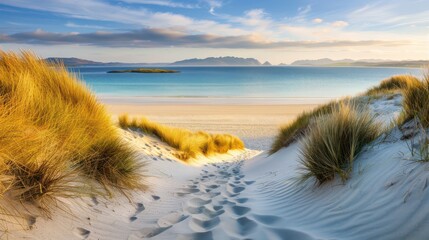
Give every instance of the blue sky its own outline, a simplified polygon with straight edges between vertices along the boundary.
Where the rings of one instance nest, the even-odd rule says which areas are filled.
[[[380,0],[376,1],[360,0],[351,1],[317,0],[294,1],[276,0],[127,0],[120,1],[100,0],[71,1],[67,0],[0,0],[0,49],[8,50],[31,49],[41,56],[76,57],[102,61],[147,62],[168,62],[194,57],[225,56],[254,57],[262,61],[270,61],[277,64],[282,62],[287,63],[297,59],[313,59],[327,57],[335,59],[347,58],[358,59],[429,59],[429,0]]]

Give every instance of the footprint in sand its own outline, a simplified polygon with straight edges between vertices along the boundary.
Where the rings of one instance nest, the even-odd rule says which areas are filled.
[[[99,202],[96,196],[92,196],[91,198],[91,202],[92,201],[94,205],[98,205],[99,203]]]
[[[189,206],[190,207],[185,207],[184,210],[186,212],[189,214],[201,214],[203,212],[204,206],[195,207]]]
[[[184,214],[180,212],[173,212],[169,214],[158,219],[157,224],[161,227],[169,227],[184,220],[190,216]]]
[[[238,234],[242,236],[245,236],[256,231],[257,231],[258,224],[254,221],[246,217],[241,217],[230,223],[229,224],[225,224],[225,229],[229,232],[233,234]]]
[[[316,240],[313,237],[303,232],[298,231],[290,229],[276,229],[272,228],[267,231],[268,235],[266,235],[270,238],[277,239],[285,239],[304,240]]]
[[[138,236],[136,237],[143,238],[150,238],[160,234],[170,228],[171,226],[167,227],[153,227],[143,228],[135,232],[137,233],[133,234]]]
[[[189,188],[181,188],[180,191],[175,193],[176,196],[181,197],[182,197],[189,194],[197,193],[201,190],[197,189],[197,186],[193,185],[189,186],[187,187]]]
[[[184,234],[178,235],[177,240],[211,240],[213,239],[213,235],[211,231],[207,231],[209,232],[200,232],[188,234]]]
[[[143,204],[144,203],[137,203],[136,206],[136,210],[135,215],[139,214],[140,213],[145,210],[145,208]]]
[[[32,229],[34,225],[36,222],[36,217],[32,216],[28,216],[27,219],[27,224],[29,229]]]
[[[271,227],[277,224],[277,223],[281,224],[282,222],[282,218],[277,216],[271,215],[260,215],[254,214],[252,215],[255,220],[260,223],[271,226]]]
[[[212,200],[210,199],[194,198],[193,198],[189,200],[188,201],[188,206],[195,207],[199,207],[205,205],[209,203],[211,203]]]
[[[247,185],[250,185],[256,182],[254,181],[245,181],[243,182]]]
[[[193,217],[189,223],[189,226],[193,231],[198,232],[206,232],[211,230],[215,227],[220,223],[220,221],[219,217],[217,217],[209,219],[200,219]]]
[[[160,197],[156,195],[151,195],[154,201],[155,200],[156,201],[160,199]]]
[[[133,222],[137,220],[137,215],[145,210],[145,208],[143,204],[144,203],[137,203],[136,206],[136,210],[134,214],[134,215],[129,218],[130,222]]]
[[[245,203],[250,199],[246,198],[238,198],[234,200],[238,203],[242,203],[240,204]]]
[[[239,206],[235,205],[236,206],[229,206],[227,211],[230,215],[234,215],[235,216],[240,217],[246,214],[251,211],[251,209],[247,207],[243,206]]]
[[[87,239],[89,236],[91,232],[88,230],[84,228],[82,228],[78,227],[74,229],[73,233],[78,237],[81,239]]]
[[[245,187],[243,186],[232,184],[231,183],[227,185],[227,191],[234,194],[237,193],[239,193],[245,190]]]

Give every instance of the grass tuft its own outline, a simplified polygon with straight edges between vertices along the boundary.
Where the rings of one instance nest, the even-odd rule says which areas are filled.
[[[366,92],[366,95],[376,95],[390,93],[403,90],[409,87],[420,83],[419,79],[411,75],[396,75],[382,81],[379,85],[374,87],[370,89]]]
[[[353,162],[364,146],[374,140],[381,132],[381,125],[377,123],[369,111],[357,107],[351,103],[342,103],[331,109],[331,113],[323,115],[319,114],[314,123],[310,127],[305,138],[302,140],[301,155],[301,159],[304,170],[303,180],[307,179],[314,176],[320,184],[333,179],[337,174],[343,181],[348,178],[353,166]]]
[[[136,161],[136,152],[126,145],[118,138],[106,138],[97,141],[91,146],[86,157],[79,162],[82,166],[83,171],[89,176],[106,187],[111,186],[123,189],[131,189],[146,188],[142,186],[140,181],[142,176],[136,169],[141,169],[144,165]]]
[[[137,163],[132,150],[124,145],[120,140],[117,132],[103,106],[97,102],[96,98],[76,76],[68,72],[63,65],[46,63],[31,53],[25,51],[20,54],[0,52],[0,197],[12,196],[13,200],[24,202],[39,202],[49,198],[53,199],[57,196],[80,196],[84,189],[83,185],[95,182],[86,179],[94,180],[106,187],[129,188],[141,187],[139,180],[140,167]]]
[[[414,118],[418,120],[424,128],[429,128],[429,72],[426,72],[422,80],[406,88],[403,93],[404,98],[403,101],[403,110],[402,122],[409,120]]]
[[[234,149],[244,149],[244,144],[238,137],[228,134],[211,134],[200,131],[196,132],[192,132],[188,130],[179,128],[171,127],[150,121],[145,118],[139,119],[135,118],[131,119],[128,115],[123,115],[119,117],[119,123],[120,127],[124,128],[139,129],[147,133],[155,136],[172,147],[178,150],[175,156],[182,160],[187,160],[191,158],[195,158],[199,153],[208,156],[217,153],[224,153]]]
[[[284,147],[286,147],[297,140],[305,134],[308,128],[313,121],[316,116],[327,114],[331,113],[333,108],[339,104],[336,100],[331,102],[320,106],[309,112],[304,112],[298,116],[295,120],[288,124],[280,128],[280,131],[275,140],[270,150],[270,154],[272,154]]]

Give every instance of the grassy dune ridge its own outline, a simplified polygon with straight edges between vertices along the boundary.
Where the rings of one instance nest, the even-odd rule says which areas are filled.
[[[340,102],[349,100],[349,97],[338,101],[329,102],[329,103],[321,105],[311,111],[302,113],[294,120],[281,127],[271,147],[270,152],[272,154],[298,140],[304,135],[305,131],[318,115],[328,114],[332,111],[333,107],[337,106]],[[397,75],[384,80],[377,86],[373,87],[363,94],[363,96],[371,96],[399,92],[403,92],[412,87],[422,86],[422,81],[413,76],[407,75]],[[356,97],[351,99],[354,100],[360,100]],[[409,113],[406,115],[413,115]],[[406,105],[406,99],[404,101]]]
[[[382,128],[365,108],[365,103],[359,100],[370,99],[374,96],[381,96],[386,94],[401,93],[403,97],[403,111],[397,122],[398,126],[412,119],[417,119],[425,129],[429,127],[429,75],[427,71],[422,80],[410,75],[397,75],[384,80],[377,86],[370,89],[362,95],[349,99],[348,98],[322,105],[312,111],[302,113],[293,121],[282,127],[273,144],[270,153],[272,154],[296,141],[301,140],[300,152],[303,169],[303,180],[313,177],[321,184],[338,176],[344,181],[348,178],[355,158],[365,145],[369,143],[383,132]]]
[[[380,82],[380,84],[374,87],[369,89],[365,94],[366,95],[371,95],[384,94],[401,91],[407,88],[417,84],[417,85],[420,84],[420,80],[417,78],[411,75],[396,75],[384,80]]]
[[[104,108],[80,81],[60,64],[50,64],[41,60],[31,53],[25,51],[20,54],[0,52],[0,200],[8,199],[23,202],[36,203],[47,208],[43,203],[48,199],[53,200],[59,196],[78,196],[89,193],[97,188],[110,193],[112,188],[126,189],[133,188],[142,188],[139,171],[141,165],[136,161],[133,151],[123,143]]]
[[[136,118],[131,119],[128,115],[123,115],[119,117],[119,125],[123,128],[139,129],[147,133],[155,136],[172,147],[178,150],[175,156],[182,160],[186,160],[191,158],[195,158],[198,154],[203,154],[206,156],[212,155],[216,153],[224,153],[234,149],[244,149],[244,144],[238,137],[227,134],[211,134],[200,131],[195,133],[185,129],[171,127],[153,122],[145,118],[138,119]]]

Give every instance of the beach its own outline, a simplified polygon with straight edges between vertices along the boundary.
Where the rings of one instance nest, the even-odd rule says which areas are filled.
[[[10,74],[1,79],[6,91],[1,121],[3,141],[0,189],[3,195],[0,199],[0,238],[9,239],[199,239],[282,239],[305,240],[328,239],[425,239],[428,234],[429,136],[429,77],[422,79],[407,75],[394,76],[353,97],[340,99],[338,95],[293,97],[213,96],[202,90],[199,96],[135,96],[125,89],[117,89],[117,96],[91,92],[64,69],[56,70],[31,55],[3,54],[6,64],[2,67]],[[104,82],[105,88],[120,82]],[[34,73],[30,79],[26,73],[29,69]],[[195,86],[189,83],[188,90]]]
[[[429,17],[429,0],[417,1],[339,1],[177,0],[118,0],[56,1],[0,0],[0,57],[0,239],[69,240],[429,240]]]
[[[302,167],[299,141],[271,155],[248,146],[243,150],[231,150],[226,154],[218,154],[206,157],[202,155],[184,162],[174,156],[175,149],[151,135],[129,129],[120,130],[123,140],[138,153],[139,161],[145,164],[145,184],[150,187],[145,191],[130,192],[128,196],[117,196],[113,199],[95,196],[76,199],[67,199],[63,202],[73,217],[58,210],[51,220],[37,215],[28,224],[31,231],[14,231],[12,237],[28,237],[30,233],[35,239],[244,239],[290,239],[303,240],[326,239],[423,239],[427,231],[427,216],[426,211],[428,172],[419,163],[411,164],[406,159],[412,157],[407,151],[407,143],[401,140],[403,134],[400,129],[394,128],[371,143],[359,157],[351,178],[344,182],[337,178],[319,187],[313,179],[299,183]],[[260,144],[261,148],[266,148],[263,142],[273,138],[277,126],[281,121],[274,121],[275,117],[282,116],[285,121],[304,109],[311,109],[311,105],[256,106],[196,105],[131,106],[108,105],[107,109],[116,116],[125,110],[136,116],[144,115],[169,124],[216,131],[233,130],[243,136],[247,145]],[[402,96],[395,95],[369,101],[369,108],[379,122],[387,126],[401,111]],[[406,154],[399,158],[401,152]]]
[[[315,102],[307,104],[297,103],[269,105],[259,104],[218,104],[214,103],[210,104],[176,104],[172,103],[156,104],[116,104],[111,101],[105,106],[115,119],[120,115],[126,113],[132,116],[141,117],[146,117],[154,121],[172,126],[189,129],[193,131],[197,131],[201,130],[213,133],[228,133],[236,135],[242,139],[248,148],[259,150],[268,150],[274,138],[278,132],[279,127],[294,119],[301,112],[310,110],[317,106]]]

